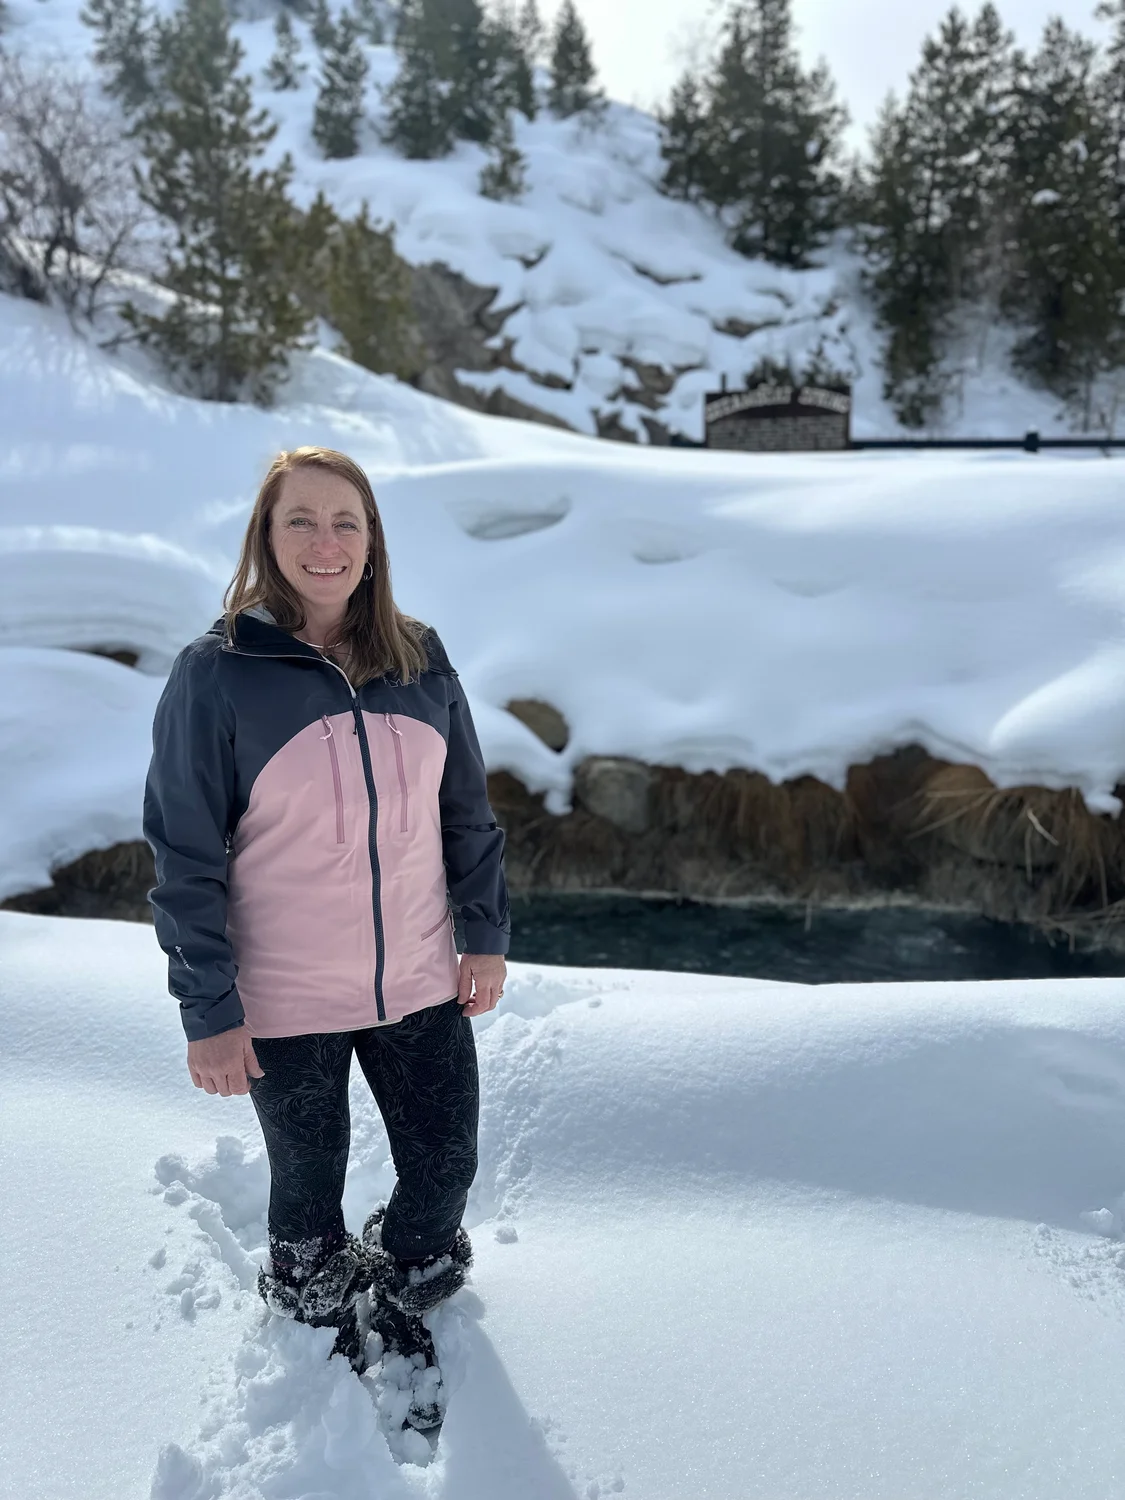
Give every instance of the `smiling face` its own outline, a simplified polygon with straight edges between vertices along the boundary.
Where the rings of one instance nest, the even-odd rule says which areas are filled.
[[[360,583],[369,552],[369,528],[361,495],[346,478],[325,469],[306,467],[286,472],[270,518],[270,545],[279,569],[305,605],[309,629],[324,630],[342,620],[350,596]]]

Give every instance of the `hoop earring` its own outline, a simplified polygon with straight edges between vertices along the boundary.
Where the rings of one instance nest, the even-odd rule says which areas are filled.
[[[365,566],[365,570],[361,577],[361,581],[367,581],[373,577],[373,569],[369,560]]]

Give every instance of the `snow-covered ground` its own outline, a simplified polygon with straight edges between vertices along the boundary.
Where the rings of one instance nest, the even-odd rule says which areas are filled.
[[[268,1176],[250,1103],[204,1096],[190,1087],[162,956],[145,927],[0,914],[0,1114],[5,1200],[0,1243],[6,1290],[0,1309],[0,1471],[5,1496],[48,1500],[652,1500],[1105,1500],[1125,1483],[1125,1286],[1119,1196],[1125,1184],[1125,1006],[1118,981],[800,987],[733,980],[514,966],[502,1012],[475,1023],[484,1079],[480,1167],[467,1218],[477,1253],[472,1285],[436,1316],[433,1329],[453,1393],[437,1451],[387,1436],[380,1383],[326,1358],[332,1335],[267,1318],[252,1286],[263,1245]],[[366,1090],[357,1083],[345,1213],[353,1228],[393,1181],[385,1136]]]
[[[468,412],[364,371],[321,349],[300,358],[278,410],[207,404],[175,396],[75,337],[62,318],[32,303],[0,298],[0,684],[0,752],[8,793],[0,802],[0,898],[49,883],[52,868],[90,849],[137,837],[152,708],[172,656],[218,616],[257,483],[276,449],[313,441],[347,449],[369,470],[384,514],[399,605],[437,626],[469,689],[486,759],[566,809],[575,765],[590,754],[629,755],[698,772],[749,766],[778,780],[807,773],[840,788],[850,765],[914,741],[941,757],[978,764],[998,783],[1080,787],[1092,808],[1117,812],[1114,788],[1125,771],[1125,520],[1120,460],[1019,455],[744,455],[630,447]],[[550,752],[504,705],[527,696],[554,703],[572,727],[566,751]],[[93,645],[139,651],[141,671],[63,648]]]
[[[597,414],[647,441],[644,418],[655,413],[638,396],[637,365],[660,366],[673,382],[655,414],[669,430],[702,439],[702,396],[726,378],[735,388],[766,358],[803,373],[814,358],[855,382],[855,436],[894,436],[900,430],[882,395],[881,342],[859,284],[859,263],[841,244],[826,251],[818,268],[796,272],[743,258],[727,248],[718,225],[700,208],[662,197],[658,125],[651,116],[615,102],[601,124],[516,117],[516,139],[527,160],[528,191],[518,203],[492,203],[476,191],[487,155],[467,143],[441,162],[406,161],[380,142],[381,88],[393,79],[397,61],[390,47],[369,48],[368,123],[357,158],[324,161],[310,135],[317,84],[316,52],[304,21],[294,22],[309,70],[300,89],[277,93],[262,78],[274,46],[270,8],[262,5],[260,18],[237,26],[259,103],[280,123],[272,154],[290,153],[295,165],[294,195],[305,204],[321,189],[342,212],[351,213],[366,199],[375,217],[395,226],[398,250],[412,264],[442,262],[480,286],[497,289],[493,307],[508,314],[494,344],[510,341],[518,369],[462,373],[462,382],[486,393],[496,388],[587,433],[597,432]],[[1010,338],[984,313],[977,337],[966,343],[942,430],[949,435],[1016,437],[1034,427],[1045,434],[1068,430],[1058,401],[1023,385],[1006,364]],[[59,55],[89,70],[91,32],[77,20],[84,0],[9,0],[11,45],[31,55]]]
[[[1119,981],[822,987],[514,965],[502,1012],[477,1022],[484,1090],[480,1170],[470,1203],[475,1283],[433,1320],[452,1400],[438,1447],[393,1433],[394,1393],[326,1358],[331,1335],[267,1319],[252,1286],[265,1235],[267,1175],[251,1107],[193,1091],[162,957],[147,927],[0,914],[0,1265],[0,1488],[16,1500],[847,1500],[1106,1500],[1125,1484],[1120,1392],[1125,1376],[1125,1006]],[[138,835],[151,713],[171,657],[218,614],[256,483],[277,448],[318,441],[349,450],[371,472],[387,524],[399,604],[438,626],[467,685],[487,757],[565,808],[576,761],[598,751],[703,769],[741,765],[841,784],[848,764],[913,740],[1006,782],[1075,785],[1107,811],[1125,766],[1125,528],[1119,462],[1023,456],[761,457],[617,447],[445,406],[318,350],[301,360],[271,413],[191,402],[81,341],[50,311],[0,297],[0,897],[45,883],[57,863]],[[702,221],[651,191],[652,122],[615,109],[605,136],[578,139],[548,120],[524,133],[534,184],[525,206],[483,206],[470,193],[479,158],[407,167],[374,148],[357,163],[328,167],[307,151],[308,94],[290,100],[281,143],[299,151],[302,188],[392,204],[407,255],[447,260],[525,307],[509,321],[534,369],[575,368],[575,426],[627,357],[701,357],[715,374],[731,353],[709,321],[792,297],[773,340],[828,326],[861,354],[860,413],[870,432],[885,423],[853,312],[829,316],[830,272],[789,280],[730,258]],[[345,1211],[353,1228],[392,1182],[386,1139],[370,1099],[358,1089]],[[17,37],[78,52],[77,0],[12,0]],[[568,750],[553,755],[503,708],[528,695],[554,702],[572,725]],[[1049,424],[999,374],[983,431]],[[134,649],[140,671],[68,648]],[[269,42],[261,23],[244,29],[256,66]],[[696,411],[689,372],[675,390]]]

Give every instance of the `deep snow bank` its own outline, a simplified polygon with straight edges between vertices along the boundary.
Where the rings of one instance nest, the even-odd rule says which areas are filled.
[[[36,733],[50,736],[56,778],[10,784],[16,819],[10,848],[35,846],[41,883],[74,845],[47,833],[50,787],[64,781],[82,822],[139,837],[140,780],[95,785],[68,686],[77,671],[70,655],[40,656],[34,672],[5,646],[132,645],[153,672],[218,614],[259,475],[276,449],[312,440],[346,448],[370,470],[384,512],[399,603],[438,627],[468,687],[490,769],[509,770],[557,811],[567,807],[575,765],[590,755],[627,756],[697,772],[743,766],[778,780],[808,773],[839,789],[850,766],[911,742],[946,760],[975,763],[999,785],[1077,786],[1095,811],[1117,811],[1113,789],[1125,769],[1124,526],[1118,462],[1041,456],[745,456],[625,448],[452,408],[319,351],[298,362],[286,407],[269,413],[173,398],[75,338],[61,319],[32,304],[0,298],[0,543],[8,577],[0,612],[0,698],[7,710],[0,760],[19,770]],[[515,698],[544,698],[567,718],[571,740],[556,754],[504,708]],[[25,889],[29,863],[3,855],[0,897]],[[145,759],[148,733],[138,712],[122,770]]]
[[[1116,1393],[1125,1374],[1125,1288],[1116,1231],[1125,1107],[1125,1016],[1118,982],[804,987],[619,972],[514,968],[502,1013],[476,1026],[484,1086],[480,1170],[467,1214],[477,1253],[473,1287],[441,1312],[434,1330],[455,1389],[436,1456],[388,1440],[380,1386],[325,1360],[327,1334],[264,1321],[252,1284],[264,1237],[267,1178],[249,1102],[208,1098],[190,1089],[162,957],[144,928],[0,915],[0,988],[6,1017],[0,1095],[9,1207],[0,1242],[10,1286],[0,1318],[4,1478],[24,1500],[129,1500],[150,1493],[158,1500],[415,1497],[431,1500],[683,1500],[802,1500],[823,1492],[843,1500],[1050,1500],[1111,1494],[1125,1460]],[[353,1227],[393,1182],[382,1125],[359,1084],[345,1210]],[[82,1246],[81,1274],[63,1274],[43,1244]]]

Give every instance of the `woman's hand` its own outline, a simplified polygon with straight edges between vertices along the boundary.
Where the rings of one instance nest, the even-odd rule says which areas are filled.
[[[258,1078],[265,1076],[255,1054],[251,1037],[244,1025],[210,1038],[189,1042],[187,1061],[193,1083],[207,1092],[224,1096],[249,1093],[249,1077]]]
[[[471,1017],[483,1014],[494,1009],[502,993],[506,972],[506,962],[502,955],[481,955],[463,954],[460,960],[458,999],[464,1015]]]

